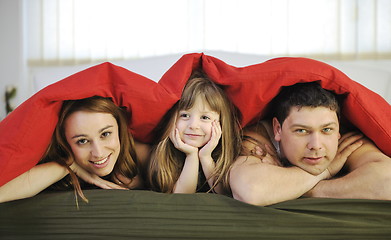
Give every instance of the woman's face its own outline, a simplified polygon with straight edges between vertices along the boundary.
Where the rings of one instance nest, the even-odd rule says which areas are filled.
[[[82,111],[78,111],[71,114],[65,121],[65,133],[66,139],[72,150],[77,164],[84,169],[99,176],[105,176],[111,173],[118,158],[120,151],[120,144],[117,120],[110,113],[101,113]]]

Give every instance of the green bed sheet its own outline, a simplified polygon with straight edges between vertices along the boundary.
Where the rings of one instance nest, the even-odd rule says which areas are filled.
[[[42,193],[32,198],[0,204],[0,239],[157,239],[391,239],[391,201],[347,199],[326,199],[304,198],[289,201],[265,207],[252,206],[225,196],[205,193],[189,194],[165,194],[147,191],[105,190],[83,190],[89,200],[89,204],[79,200],[79,210],[76,206],[73,191]]]

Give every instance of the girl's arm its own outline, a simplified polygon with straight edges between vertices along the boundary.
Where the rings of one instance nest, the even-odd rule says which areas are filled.
[[[176,148],[186,154],[185,162],[181,173],[174,187],[173,193],[195,193],[197,188],[198,176],[199,167],[198,148],[189,145],[184,143],[180,138],[179,134],[178,129],[174,129],[170,136],[170,138]]]
[[[212,124],[212,131],[211,138],[207,144],[203,147],[201,149],[199,152],[199,158],[201,163],[202,169],[210,187],[213,187],[215,183],[215,179],[212,175],[215,169],[215,163],[211,155],[213,151],[216,147],[218,144],[221,137],[221,127],[219,123],[215,121]],[[222,184],[217,184],[219,185],[215,186],[214,191],[218,193],[223,193]]]

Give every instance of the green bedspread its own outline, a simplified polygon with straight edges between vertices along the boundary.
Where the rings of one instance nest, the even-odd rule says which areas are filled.
[[[32,198],[0,204],[0,239],[156,239],[312,239],[391,239],[391,201],[336,199],[325,199],[303,198],[285,202],[266,207],[259,207],[246,204],[224,196],[206,193],[188,194],[165,194],[146,191],[104,190],[83,190],[90,202],[86,203],[79,201],[79,209],[77,209],[73,192],[56,192],[42,193]]]

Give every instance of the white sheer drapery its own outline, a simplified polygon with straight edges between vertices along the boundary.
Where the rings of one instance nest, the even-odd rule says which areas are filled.
[[[28,50],[28,60],[30,65],[56,65],[85,63],[104,60],[117,60],[207,50],[214,50],[256,54],[271,56],[304,56],[325,59],[371,59],[391,58],[391,1],[387,0],[164,0],[25,0],[26,45]]]

